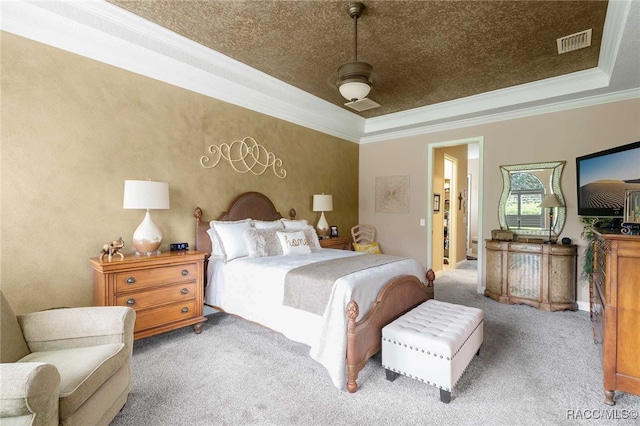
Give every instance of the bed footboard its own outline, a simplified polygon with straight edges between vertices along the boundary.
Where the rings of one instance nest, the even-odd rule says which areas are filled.
[[[426,286],[416,277],[412,275],[401,275],[391,280],[383,287],[368,313],[361,321],[355,322],[359,312],[359,307],[353,299],[347,305],[348,326],[347,331],[347,367],[348,371],[347,390],[353,394],[357,389],[358,372],[362,370],[368,359],[380,350],[381,346],[382,328],[411,309],[429,299],[434,299],[434,290],[433,283],[435,279],[435,273],[430,268],[426,274]]]

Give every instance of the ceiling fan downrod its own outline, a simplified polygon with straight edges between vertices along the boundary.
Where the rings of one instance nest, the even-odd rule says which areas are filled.
[[[372,67],[370,64],[358,61],[357,54],[357,21],[366,7],[361,3],[351,3],[348,7],[348,14],[354,21],[354,60],[350,62],[345,63],[339,67],[338,72],[339,81],[338,82],[338,88],[343,97],[353,102],[366,98],[371,88],[371,83],[370,79],[372,71]]]

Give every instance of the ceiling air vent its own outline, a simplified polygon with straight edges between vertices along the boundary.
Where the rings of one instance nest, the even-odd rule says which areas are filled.
[[[376,102],[366,98],[363,99],[346,103],[344,105],[358,112],[362,112],[363,111],[380,107],[381,105]]]
[[[591,42],[592,28],[584,31],[567,36],[557,39],[557,44],[558,54],[561,54],[591,46]]]

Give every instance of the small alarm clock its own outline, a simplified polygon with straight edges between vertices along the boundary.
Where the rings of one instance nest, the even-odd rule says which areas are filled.
[[[566,237],[563,237],[561,241],[563,245],[570,245],[572,241],[570,238]]]

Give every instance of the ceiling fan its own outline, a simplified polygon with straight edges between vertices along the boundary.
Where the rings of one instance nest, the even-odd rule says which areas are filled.
[[[338,69],[338,77],[337,86],[341,95],[349,101],[344,105],[359,112],[379,107],[381,106],[377,103],[367,98],[372,86],[372,81],[371,76],[374,68],[368,63],[358,61],[357,54],[357,22],[365,8],[364,4],[360,3],[350,3],[347,12],[354,22],[354,57],[353,61],[342,64]]]

